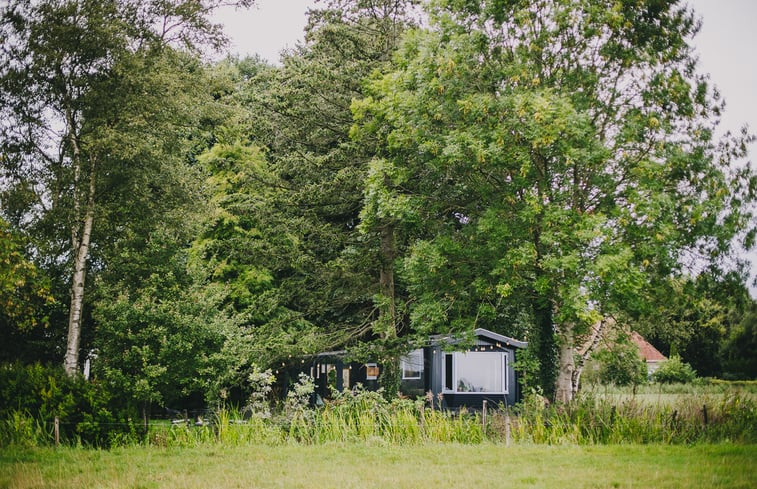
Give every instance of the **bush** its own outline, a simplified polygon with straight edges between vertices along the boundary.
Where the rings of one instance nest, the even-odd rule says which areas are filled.
[[[662,363],[658,369],[653,373],[652,378],[655,382],[664,383],[691,383],[696,377],[696,373],[688,363],[682,362],[678,355],[674,355],[668,360]]]
[[[75,442],[93,446],[109,446],[117,439],[121,440],[136,434],[128,418],[139,419],[136,413],[127,412],[102,383],[86,381],[82,376],[68,377],[61,367],[52,367],[36,364],[27,366],[16,363],[0,365],[0,419],[5,423],[0,438],[0,445],[13,444],[20,430],[27,432],[33,426],[34,439],[26,440],[26,444],[44,444],[52,442],[54,420],[57,416],[60,421],[60,439],[65,442]]]
[[[637,346],[626,342],[616,344],[611,349],[598,351],[593,357],[599,364],[599,368],[597,374],[597,380],[604,385],[613,384],[619,386],[637,385],[645,383],[647,374],[646,366],[639,355]]]

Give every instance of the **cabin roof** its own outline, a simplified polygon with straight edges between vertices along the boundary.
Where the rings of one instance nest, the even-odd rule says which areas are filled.
[[[508,346],[513,346],[519,348],[526,348],[528,343],[481,328],[474,329],[474,334],[478,337],[482,337],[495,342],[503,343]],[[430,337],[433,343],[448,343],[452,344],[461,342],[459,335],[448,334],[446,335],[434,335]]]

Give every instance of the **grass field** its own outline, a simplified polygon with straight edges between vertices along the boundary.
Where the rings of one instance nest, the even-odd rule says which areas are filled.
[[[730,444],[682,446],[645,445],[583,446],[546,446],[524,445],[509,447],[485,443],[480,445],[436,444],[412,447],[372,446],[365,444],[332,444],[309,446],[171,449],[149,448],[120,448],[109,451],[70,448],[48,449],[11,449],[0,452],[0,488],[301,488],[422,488],[426,487],[525,488],[757,488],[757,446]]]

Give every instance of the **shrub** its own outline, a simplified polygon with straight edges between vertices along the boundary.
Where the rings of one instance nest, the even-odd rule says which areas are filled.
[[[51,367],[38,364],[26,366],[17,363],[0,365],[0,418],[6,422],[5,430],[0,435],[0,446],[13,443],[18,430],[27,431],[33,426],[34,439],[26,442],[33,444],[45,444],[53,441],[52,427],[57,416],[60,421],[60,437],[62,441],[77,442],[94,446],[108,446],[116,439],[122,440],[137,433],[128,418],[138,419],[135,413],[130,412],[99,382],[88,382],[82,376],[68,377],[61,367]]]
[[[635,345],[628,343],[619,343],[610,349],[597,352],[594,357],[599,363],[599,368],[597,374],[597,380],[604,385],[611,384],[622,386],[643,384],[646,380],[646,366],[639,355],[638,349]]]
[[[659,368],[653,373],[652,378],[655,382],[664,383],[691,383],[696,377],[696,373],[688,363],[682,362],[678,355],[673,355],[671,358],[661,364]]]
[[[272,385],[275,379],[270,369],[263,371],[259,370],[258,366],[253,366],[253,370],[248,379],[251,391],[246,408],[253,416],[268,418],[271,416],[270,405],[270,397],[272,389]]]

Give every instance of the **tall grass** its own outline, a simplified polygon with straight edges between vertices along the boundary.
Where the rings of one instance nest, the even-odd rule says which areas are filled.
[[[454,415],[425,408],[425,400],[395,399],[387,402],[379,392],[358,391],[354,393],[346,392],[336,394],[333,400],[317,411],[301,410],[295,412],[289,424],[288,441],[307,444],[334,442],[372,442],[384,444],[418,444],[432,442],[478,443],[484,439],[481,421],[478,413],[461,412]]]
[[[518,407],[513,425],[513,440],[521,442],[556,444],[597,444],[652,443],[685,444],[699,442],[722,442],[757,443],[757,407],[753,398],[736,393],[725,396],[708,396],[690,395],[680,396],[674,401],[662,403],[651,403],[631,397],[616,403],[589,395],[584,396],[571,404],[550,406],[536,398],[528,399]]]
[[[489,410],[485,427],[480,412],[462,410],[456,413],[430,409],[423,400],[396,399],[388,402],[379,392],[359,391],[338,393],[321,408],[313,409],[306,406],[287,408],[274,415],[254,415],[245,419],[241,412],[231,409],[219,409],[206,425],[172,424],[166,421],[151,424],[146,435],[137,424],[130,430],[118,429],[119,437],[110,439],[110,445],[144,445],[191,448],[217,445],[231,447],[258,445],[315,445],[329,443],[354,443],[380,445],[417,445],[449,442],[475,444],[483,441],[546,444],[637,444],[654,443],[687,444],[701,442],[757,443],[757,408],[754,396],[735,392],[723,395],[680,394],[674,401],[658,403],[632,396],[618,400],[590,393],[567,405],[550,405],[534,395],[513,408]],[[0,421],[0,446],[43,446],[53,444],[52,427],[26,413],[14,412],[10,419]],[[78,441],[69,439],[63,442],[76,445]]]

